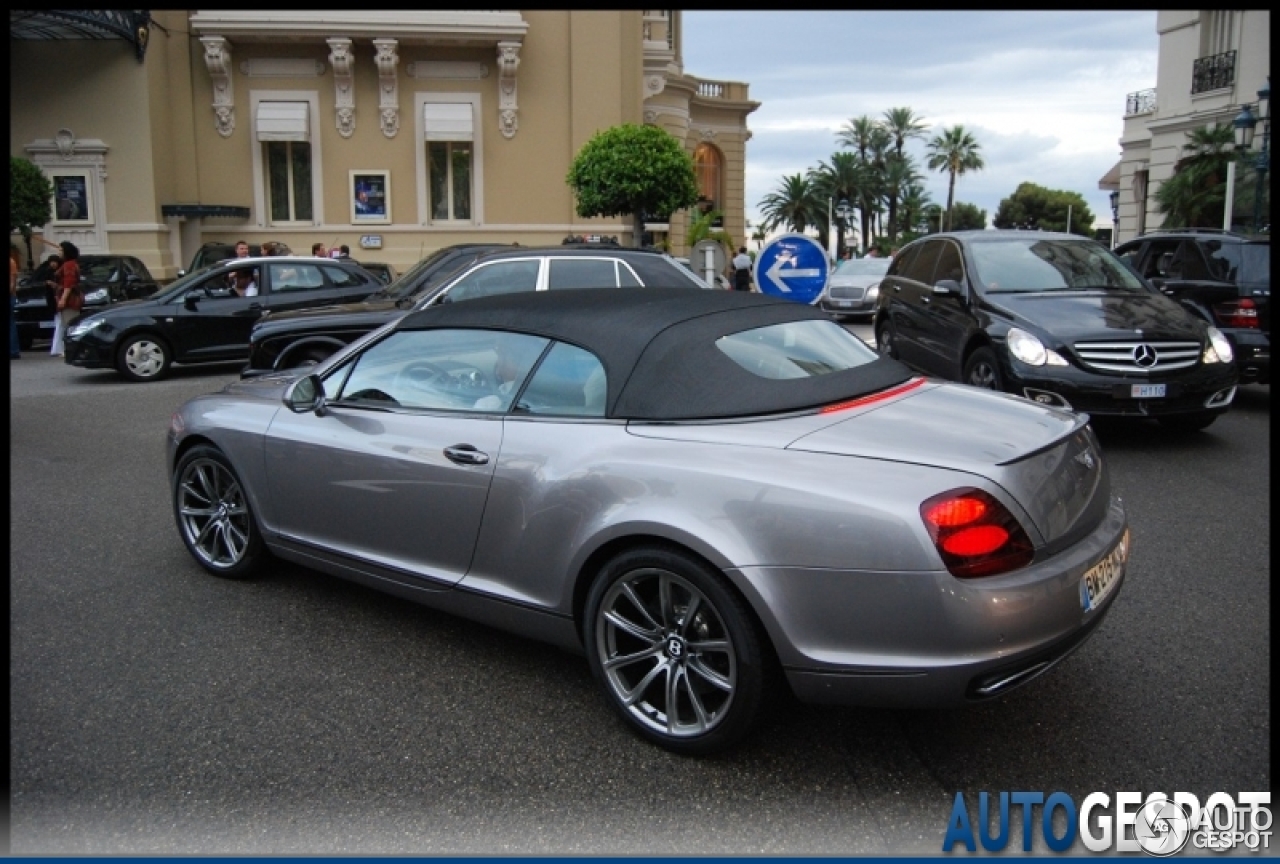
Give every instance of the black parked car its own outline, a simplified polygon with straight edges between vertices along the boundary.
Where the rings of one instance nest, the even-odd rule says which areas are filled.
[[[429,257],[386,290],[360,305],[272,314],[256,324],[250,339],[250,360],[241,374],[243,378],[320,361],[361,336],[416,309],[440,303],[507,293],[565,288],[649,286],[707,288],[704,282],[661,251],[596,244],[575,244],[550,247],[489,247],[449,253],[455,256],[451,262],[434,265]]]
[[[1269,384],[1270,356],[1270,237],[1244,235],[1202,228],[1158,230],[1121,245],[1114,251],[1130,262],[1131,266],[1160,290],[1220,329],[1232,343],[1242,382]]]
[[[67,364],[88,368],[115,368],[126,378],[139,381],[153,380],[165,376],[171,364],[237,360],[247,356],[250,331],[255,321],[267,311],[358,301],[382,287],[375,277],[352,261],[290,256],[283,257],[228,259],[183,277],[150,299],[128,302],[95,313],[87,309],[68,329],[65,358]],[[231,274],[244,270],[256,271],[257,295],[241,296],[231,289]]]
[[[931,235],[909,244],[896,257],[882,283],[874,320],[878,349],[927,374],[1015,394],[1046,404],[1091,414],[1154,418],[1175,429],[1202,429],[1227,410],[1234,396],[1238,377],[1230,343],[1219,330],[1147,284],[1102,244],[1075,235],[1027,231],[970,231]]]
[[[81,275],[81,290],[84,296],[84,314],[127,300],[145,298],[155,293],[160,286],[142,261],[134,256],[86,254],[78,258]],[[55,326],[55,306],[53,290],[46,284],[53,275],[42,267],[19,278],[16,314],[21,349],[29,350],[37,338],[52,338]]]

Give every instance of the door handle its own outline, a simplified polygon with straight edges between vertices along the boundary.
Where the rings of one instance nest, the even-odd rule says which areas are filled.
[[[445,457],[454,463],[468,465],[483,465],[488,463],[489,455],[478,450],[473,445],[465,444],[460,444],[444,448]]]

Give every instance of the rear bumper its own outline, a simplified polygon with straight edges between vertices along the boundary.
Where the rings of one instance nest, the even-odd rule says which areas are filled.
[[[827,571],[765,567],[730,572],[760,614],[795,694],[805,702],[883,707],[938,708],[961,705],[1001,695],[1038,677],[1082,645],[1108,613],[1123,586],[1123,572],[1099,604],[1086,609],[1081,594],[1084,574],[1116,546],[1128,526],[1122,503],[1113,497],[1105,518],[1089,535],[1049,559],[1001,576],[961,580],[946,572],[893,572]]]

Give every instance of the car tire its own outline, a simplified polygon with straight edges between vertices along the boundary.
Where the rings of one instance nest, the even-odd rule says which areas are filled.
[[[1181,433],[1190,433],[1200,431],[1206,428],[1216,421],[1218,414],[1214,412],[1197,412],[1186,414],[1157,417],[1159,423],[1167,429]]]
[[[875,328],[876,350],[882,356],[894,359],[898,359],[897,353],[895,348],[892,327],[888,321],[882,320],[880,324]]]
[[[1003,391],[1003,381],[997,358],[993,350],[987,347],[979,347],[970,354],[965,364],[963,374],[963,382],[969,385],[997,391]]]
[[[317,346],[311,346],[300,351],[290,357],[290,368],[298,368],[316,365],[332,356],[334,350],[326,350]]]
[[[687,554],[672,548],[656,546],[628,550],[609,561],[596,576],[587,600],[584,633],[590,667],[617,713],[641,736],[669,750],[686,755],[708,755],[738,744],[752,729],[772,682],[772,651],[744,600],[735,592],[722,575]],[[675,711],[669,711],[670,693],[675,693]]]
[[[137,382],[152,381],[162,379],[168,372],[172,363],[171,351],[165,342],[152,334],[140,333],[129,337],[117,352],[117,369],[124,378]]]
[[[199,445],[186,452],[177,464],[172,479],[172,500],[175,520],[181,537],[192,557],[208,572],[226,579],[244,579],[254,575],[268,554],[259,528],[244,489],[234,469],[219,449],[206,445]]]

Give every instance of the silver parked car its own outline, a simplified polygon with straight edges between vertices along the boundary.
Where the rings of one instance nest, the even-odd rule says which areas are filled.
[[[819,307],[839,318],[848,315],[871,315],[875,312],[880,282],[888,272],[892,258],[865,257],[840,261],[830,276],[826,286],[818,301]]]
[[[653,288],[642,291],[580,290],[503,295],[420,310],[368,334],[314,367],[239,381],[188,402],[173,417],[166,444],[177,530],[196,562],[213,574],[237,579],[264,570],[272,554],[491,625],[583,652],[615,711],[641,736],[679,753],[704,754],[730,747],[748,734],[772,687],[787,684],[802,701],[878,706],[952,707],[997,696],[1041,674],[1083,642],[1115,602],[1129,550],[1127,520],[1086,417],[1012,396],[924,378],[876,352],[814,307],[754,293]]]

